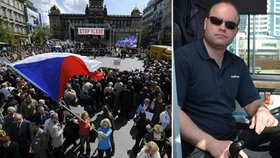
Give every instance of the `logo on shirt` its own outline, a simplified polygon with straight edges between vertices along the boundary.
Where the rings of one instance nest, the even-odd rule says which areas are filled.
[[[238,75],[231,75],[231,78],[240,78],[240,76]]]

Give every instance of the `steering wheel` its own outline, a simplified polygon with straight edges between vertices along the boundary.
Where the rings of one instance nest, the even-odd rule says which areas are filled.
[[[236,141],[235,141],[230,145],[229,150],[231,157],[232,158],[239,158],[239,151],[247,147],[248,142],[245,140],[238,140]],[[262,134],[276,134],[280,133],[280,126],[278,123],[278,126],[266,128],[263,130]],[[255,131],[248,128],[248,129],[250,132],[254,132],[255,134]]]

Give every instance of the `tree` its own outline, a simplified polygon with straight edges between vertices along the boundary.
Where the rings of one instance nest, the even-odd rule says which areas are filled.
[[[15,36],[12,30],[13,29],[9,27],[4,25],[0,20],[0,42],[2,42],[13,45],[15,44],[16,40]]]
[[[142,21],[141,24],[142,27],[141,32],[141,37],[140,35],[141,39],[140,39],[141,41],[141,47],[146,48],[147,48],[148,45],[149,47],[151,40],[151,28],[146,22]]]
[[[43,26],[35,25],[34,27],[33,25],[32,36],[33,40],[35,40],[35,42],[42,44],[44,42],[51,36],[52,31],[50,27],[48,26]]]

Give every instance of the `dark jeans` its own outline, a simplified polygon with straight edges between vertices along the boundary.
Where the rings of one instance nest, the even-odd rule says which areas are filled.
[[[106,150],[102,150],[98,149],[98,158],[103,158],[104,152],[106,153],[106,157],[104,158],[111,158],[111,155],[110,148]]]
[[[232,140],[232,141],[241,139],[242,140],[246,142],[246,148],[242,150],[246,153],[249,158],[279,158],[280,152],[280,134],[264,134],[258,135],[253,132],[247,131],[249,130],[246,130],[242,131],[235,131],[221,140]],[[207,152],[206,152],[194,147],[186,142],[182,140],[182,152],[183,158],[212,158],[212,156]]]
[[[112,156],[115,152],[115,147],[114,136],[113,135],[114,131],[113,131],[110,136],[111,148],[111,150]]]
[[[63,146],[59,146],[61,147],[54,147],[54,155],[53,153],[54,158],[64,158],[64,153]]]
[[[86,142],[86,153],[89,154],[90,154],[91,149],[90,146],[90,135],[86,135],[88,136],[80,136],[80,154],[83,154],[84,152],[84,145]]]

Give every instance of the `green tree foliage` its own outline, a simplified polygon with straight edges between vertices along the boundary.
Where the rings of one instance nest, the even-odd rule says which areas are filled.
[[[50,37],[52,32],[50,27],[48,26],[42,26],[36,25],[33,27],[32,36],[32,37],[36,42],[41,44],[46,41]]]
[[[151,33],[151,29],[148,27],[143,27],[141,31],[141,47],[146,48],[150,45],[151,39],[151,35],[150,37]]]
[[[0,22],[0,42],[2,42],[13,45],[15,44],[16,40],[14,33],[13,34],[12,28],[11,28],[7,26],[6,26]]]

